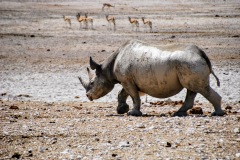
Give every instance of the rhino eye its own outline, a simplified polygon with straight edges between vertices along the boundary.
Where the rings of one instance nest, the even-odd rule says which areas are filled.
[[[93,85],[94,84],[93,80],[91,83],[90,81],[90,85]]]

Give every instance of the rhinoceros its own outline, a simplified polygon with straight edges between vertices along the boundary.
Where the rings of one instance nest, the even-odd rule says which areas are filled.
[[[86,90],[86,95],[90,101],[104,96],[112,90],[117,83],[121,84],[123,88],[118,94],[118,102],[117,113],[120,114],[128,113],[128,115],[137,116],[141,116],[140,106],[141,104],[140,93],[142,92],[148,95],[159,98],[166,98],[174,95],[180,92],[185,87],[187,90],[185,101],[179,110],[172,115],[175,116],[187,116],[187,111],[193,107],[195,97],[198,92],[202,95],[213,105],[215,110],[212,114],[214,116],[220,116],[224,115],[224,111],[221,108],[221,96],[210,87],[209,82],[209,75],[212,74],[215,78],[219,87],[220,83],[218,78],[213,71],[211,63],[205,52],[195,45],[181,45],[157,47],[138,40],[130,40],[119,48],[102,63],[100,64],[94,61],[92,57],[90,57],[90,68],[96,72],[93,75],[87,67],[89,80],[87,81],[80,77],[78,77],[81,83]],[[133,109],[129,112],[129,106],[125,101],[130,94],[133,102]]]

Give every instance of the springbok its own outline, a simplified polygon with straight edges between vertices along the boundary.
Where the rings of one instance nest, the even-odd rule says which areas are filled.
[[[88,23],[91,23],[91,29],[93,29],[93,18],[89,18],[88,15],[88,13],[85,13],[85,20],[87,28],[88,28]]]
[[[113,28],[115,32],[116,28],[115,17],[109,17],[109,15],[106,15],[106,19],[108,22],[108,27],[111,31],[111,23],[112,23],[114,28]]]
[[[87,26],[85,19],[85,17],[81,16],[81,12],[79,12],[79,14],[78,12],[76,16],[78,23],[79,21],[80,26],[79,27],[80,30],[82,27],[82,23],[85,23],[85,29],[87,27],[86,24]]]
[[[64,15],[63,14],[63,18],[65,22],[69,23],[70,29],[71,27],[71,19],[67,17]]]
[[[103,12],[104,10],[104,8],[107,7],[109,11],[109,9],[115,7],[115,4],[114,6],[108,3],[103,3],[102,10]]]
[[[135,25],[136,27],[136,32],[139,31],[139,23],[137,19],[134,19],[130,17],[128,17],[130,24],[131,22],[132,28],[132,32]]]
[[[150,30],[150,34],[152,31],[152,23],[149,19],[147,22],[143,16],[142,18],[143,24],[149,26]]]

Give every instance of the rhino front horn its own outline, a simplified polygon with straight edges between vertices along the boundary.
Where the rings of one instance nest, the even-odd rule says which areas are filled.
[[[86,90],[87,87],[87,82],[85,81],[80,77],[78,77],[80,81],[80,82]]]

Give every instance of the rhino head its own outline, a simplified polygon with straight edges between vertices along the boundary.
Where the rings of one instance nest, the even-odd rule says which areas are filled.
[[[85,89],[86,91],[86,95],[90,101],[100,98],[104,96],[108,93],[113,89],[114,85],[111,81],[108,80],[108,72],[109,72],[107,68],[103,68],[101,64],[97,64],[90,56],[90,68],[93,70],[95,70],[95,74],[91,72],[89,68],[87,68],[88,76],[88,81],[83,80],[81,77],[78,77],[81,83]]]

